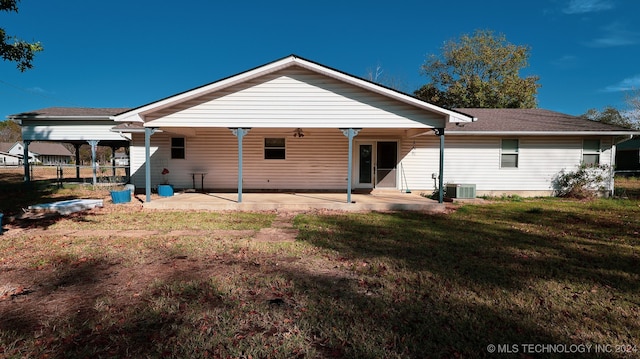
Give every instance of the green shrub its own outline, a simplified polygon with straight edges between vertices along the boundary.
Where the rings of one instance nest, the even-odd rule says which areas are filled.
[[[609,178],[610,170],[610,166],[606,165],[589,165],[583,164],[575,171],[562,171],[554,178],[553,183],[556,196],[561,197],[578,198],[582,199],[587,198],[592,198],[598,195],[599,192],[606,190],[606,183]]]

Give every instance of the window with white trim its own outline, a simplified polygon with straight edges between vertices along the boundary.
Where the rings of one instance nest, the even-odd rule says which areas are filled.
[[[285,138],[264,138],[264,159],[286,159],[286,148],[285,144],[286,144]]]
[[[171,159],[185,159],[186,147],[185,142],[185,138],[181,137],[172,137],[171,140]]]
[[[582,163],[585,165],[600,165],[600,155],[601,151],[600,146],[600,139],[584,139],[583,142],[583,146]]]
[[[518,168],[519,146],[519,139],[502,139],[501,144],[501,168]]]

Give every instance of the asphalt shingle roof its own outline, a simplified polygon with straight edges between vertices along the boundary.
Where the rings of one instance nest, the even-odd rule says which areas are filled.
[[[18,117],[36,117],[40,116],[49,117],[84,117],[107,116],[113,116],[129,110],[129,108],[91,108],[69,107],[51,107],[32,111],[29,111],[8,116],[11,118]]]
[[[475,108],[458,108],[454,110],[476,117],[478,121],[471,123],[467,123],[462,126],[458,126],[455,124],[448,124],[446,130],[453,132],[544,132],[607,131],[632,131],[626,128],[611,125],[561,113],[542,109],[497,109]]]
[[[29,151],[36,154],[41,155],[69,156],[74,155],[65,147],[61,143],[53,142],[31,142],[29,145]]]

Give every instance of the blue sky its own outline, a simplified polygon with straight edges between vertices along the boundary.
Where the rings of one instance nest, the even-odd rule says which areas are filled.
[[[274,61],[292,53],[363,78],[369,70],[378,66],[410,93],[428,81],[418,70],[428,54],[440,54],[443,43],[483,28],[504,34],[510,43],[531,47],[529,65],[521,74],[540,76],[538,97],[538,107],[575,115],[610,106],[623,110],[627,108],[625,97],[629,90],[640,88],[640,0],[553,0],[519,1],[496,0],[426,1],[331,0],[317,1],[282,0],[260,1],[223,1],[183,0],[179,2],[142,0],[69,0],[47,1],[21,0],[18,13],[0,13],[0,28],[27,41],[41,41],[45,50],[37,55],[34,68],[21,74],[11,62],[0,62],[0,120],[8,115],[51,106],[106,107],[136,107]]]

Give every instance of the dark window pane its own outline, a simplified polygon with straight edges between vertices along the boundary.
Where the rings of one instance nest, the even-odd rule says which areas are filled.
[[[183,148],[172,148],[171,151],[171,158],[174,159],[184,159],[185,157],[185,149]]]
[[[372,145],[366,144],[368,145],[360,145],[359,182],[364,184],[368,184],[372,182]]]
[[[265,151],[265,159],[285,159],[285,149],[270,149],[266,148]]]
[[[503,154],[501,158],[501,167],[504,168],[514,168],[518,167],[518,155],[516,154]]]
[[[502,140],[502,149],[503,151],[514,152],[518,152],[518,140],[516,139],[506,139]]]
[[[584,140],[583,145],[583,150],[586,152],[600,152],[600,140]]]
[[[285,139],[283,138],[265,138],[265,147],[285,147]]]
[[[183,138],[171,138],[171,146],[174,147],[184,147],[185,145],[185,139]]]
[[[185,157],[185,139],[183,138],[172,137],[171,140],[171,158],[174,159],[184,159]]]

